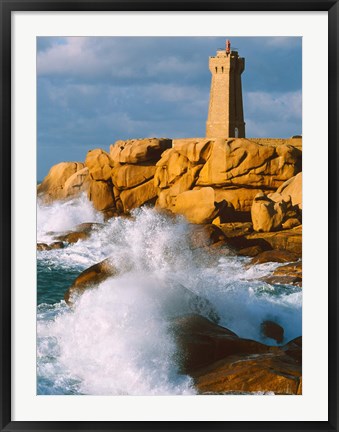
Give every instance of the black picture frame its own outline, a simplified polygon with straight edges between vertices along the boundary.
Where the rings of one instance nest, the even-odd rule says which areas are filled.
[[[0,334],[1,360],[0,390],[1,404],[1,431],[65,431],[82,430],[86,431],[129,430],[160,430],[164,431],[177,430],[199,430],[256,431],[277,430],[281,431],[312,430],[323,430],[334,431],[338,430],[338,297],[337,293],[338,283],[337,276],[338,252],[337,233],[338,157],[338,32],[339,6],[337,0],[246,0],[178,1],[104,0],[96,1],[90,0],[68,1],[0,0],[1,26],[1,113],[0,120],[1,140],[0,151],[1,171],[0,190],[1,238],[0,260],[1,288],[0,293],[1,315],[1,330]],[[329,296],[328,313],[329,335],[329,368],[328,421],[320,422],[301,421],[255,422],[177,422],[120,422],[91,422],[72,421],[49,422],[11,421],[11,254],[16,252],[11,250],[11,88],[11,13],[17,11],[161,11],[312,11],[327,11],[329,30],[328,36],[329,48],[329,214]]]

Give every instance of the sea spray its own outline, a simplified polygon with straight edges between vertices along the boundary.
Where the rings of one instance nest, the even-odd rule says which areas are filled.
[[[173,335],[169,330],[171,321],[175,316],[192,312],[196,304],[189,299],[199,297],[208,300],[223,325],[241,336],[269,343],[260,333],[260,323],[268,318],[277,322],[285,328],[284,343],[301,334],[301,289],[288,286],[272,286],[258,279],[279,265],[272,263],[246,267],[247,259],[234,256],[226,251],[222,257],[200,250],[191,250],[189,240],[189,225],[181,218],[171,219],[147,207],[135,211],[131,218],[114,218],[92,232],[90,237],[62,249],[38,253],[38,261],[43,270],[38,280],[41,292],[53,290],[53,278],[43,278],[43,273],[50,271],[62,279],[63,275],[77,273],[110,256],[120,274],[83,293],[71,310],[61,298],[70,284],[69,278],[58,286],[58,300],[50,305],[38,300],[38,393],[45,394],[130,394],[136,395],[187,394],[194,393],[191,378],[180,375],[175,359],[177,353]],[[63,231],[83,222],[102,222],[101,216],[95,212],[85,198],[68,203],[59,203],[38,209],[38,236],[45,239],[50,231]],[[203,306],[200,312],[207,317],[211,311]],[[67,214],[65,222],[58,220],[61,214]]]

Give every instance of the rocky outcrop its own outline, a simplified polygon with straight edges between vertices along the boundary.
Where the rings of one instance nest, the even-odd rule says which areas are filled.
[[[85,161],[85,166],[88,168],[90,176],[92,180],[101,181],[106,181],[110,180],[111,176],[111,172],[113,165],[113,161],[111,160],[110,155],[101,149],[93,149],[95,150],[90,150],[87,154]]]
[[[174,213],[184,215],[187,220],[192,223],[198,224],[211,223],[216,216],[217,216],[218,210],[215,205],[215,194],[213,188],[204,188],[200,190],[191,190],[183,192],[176,197],[175,204],[171,209]]]
[[[132,210],[145,204],[155,204],[157,208],[185,216],[192,223],[210,223],[214,218],[219,217],[219,222],[247,222],[251,220],[250,212],[252,211],[254,231],[270,231],[284,228],[289,229],[301,221],[301,173],[301,146],[297,145],[301,139],[288,140],[231,138],[226,139],[191,138],[186,139],[147,138],[115,142],[108,153],[101,149],[95,149],[88,152],[84,163],[65,163],[56,165],[38,188],[38,193],[48,201],[73,197],[85,191],[96,209],[109,217],[119,214],[127,214]]]
[[[251,209],[251,216],[254,230],[260,232],[265,232],[276,231],[281,229],[285,213],[285,207],[283,202],[276,202],[271,199],[267,196],[261,192],[255,196]]]
[[[88,238],[91,234],[93,230],[101,227],[101,224],[97,223],[83,223],[76,226],[71,230],[55,235],[55,239],[59,241],[59,242],[63,242],[71,244],[78,242],[80,240],[84,240]],[[54,234],[52,233],[48,233],[52,235]]]
[[[284,338],[284,329],[277,323],[273,321],[269,320],[266,320],[261,323],[261,332],[264,337],[275,340],[278,343],[282,343]]]
[[[64,190],[65,184],[68,179],[74,174],[84,168],[84,164],[79,162],[61,162],[51,168],[48,174],[44,179],[39,185],[37,189],[38,196],[45,202],[47,203],[51,202],[55,200],[60,200],[65,198]]]
[[[247,139],[217,139],[213,142],[208,160],[201,171],[196,185],[205,186],[229,186],[263,188],[276,189],[285,181],[297,174],[300,170],[301,156],[301,151],[294,147],[287,145],[283,145],[275,147],[271,145],[263,145],[257,144]]]
[[[283,195],[281,196],[286,197],[290,196],[291,197],[291,201],[293,206],[297,206],[300,209],[302,209],[302,173],[300,172],[295,176],[289,179],[285,182],[278,188],[277,193]]]
[[[263,241],[271,247],[271,248],[289,251],[295,253],[300,256],[302,252],[302,226],[300,225],[292,229],[274,232],[252,233],[245,236],[247,240],[253,241],[254,240],[258,241],[259,240]]]
[[[67,199],[73,197],[80,195],[82,193],[87,193],[90,185],[90,180],[89,169],[86,167],[76,172],[68,178],[64,184],[63,189],[63,198]]]
[[[110,156],[114,164],[115,165],[121,163],[134,164],[138,164],[146,162],[154,162],[154,163],[160,159],[161,155],[164,151],[172,146],[172,140],[165,138],[147,138],[143,139],[135,139],[124,141],[119,140],[110,146]]]
[[[298,254],[284,250],[280,250],[276,249],[276,250],[265,251],[260,253],[251,260],[251,264],[260,264],[268,262],[276,262],[280,263],[293,262],[297,262],[300,257]]]
[[[191,375],[199,392],[203,394],[270,392],[277,394],[301,394],[301,337],[296,339],[281,347],[271,347],[252,340],[239,338],[234,332],[213,323],[199,315],[191,315],[175,320],[172,326],[172,330],[176,338],[179,349],[178,358],[182,372]],[[281,340],[282,329],[275,323],[265,325],[269,334]]]

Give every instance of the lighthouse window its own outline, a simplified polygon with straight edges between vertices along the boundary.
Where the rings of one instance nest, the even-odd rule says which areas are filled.
[[[224,67],[222,65],[222,74],[224,71]]]
[[[215,71],[217,74],[217,67],[215,67]]]

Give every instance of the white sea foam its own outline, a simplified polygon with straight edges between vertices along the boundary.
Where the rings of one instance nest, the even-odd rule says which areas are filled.
[[[108,279],[95,289],[85,292],[71,311],[63,302],[54,306],[40,305],[38,313],[38,362],[40,393],[57,392],[94,394],[131,394],[135,395],[186,394],[194,393],[191,380],[186,376],[179,375],[175,359],[176,347],[169,329],[170,320],[177,315],[192,312],[188,293],[196,294],[209,300],[220,317],[220,324],[233,330],[240,336],[270,343],[259,333],[262,320],[271,319],[282,325],[285,330],[284,342],[301,335],[301,290],[297,288],[272,286],[257,279],[268,273],[278,264],[266,264],[245,269],[247,259],[225,255],[223,258],[211,257],[204,252],[192,251],[187,240],[188,225],[182,220],[173,221],[147,208],[137,210],[131,219],[115,218],[106,223],[104,227],[94,231],[90,238],[69,246],[64,249],[39,253],[41,259],[61,268],[74,267],[85,268],[109,256],[120,272],[119,276]],[[85,203],[90,220],[84,220],[85,211],[80,217],[72,213],[80,213],[81,203],[73,205],[59,204],[68,218],[67,224],[94,221],[99,221],[99,216]],[[40,218],[42,222],[41,233],[58,228],[65,230],[64,224],[54,221],[50,206],[48,210],[40,209],[42,214],[49,212],[50,221]],[[60,214],[54,206],[53,217],[58,219]]]
[[[51,241],[53,237],[48,233],[53,232],[61,232],[69,230],[73,228],[77,225],[84,222],[102,222],[103,218],[101,214],[97,212],[84,194],[74,200],[60,201],[56,201],[48,205],[44,205],[39,199],[37,203],[37,238],[38,242]]]

